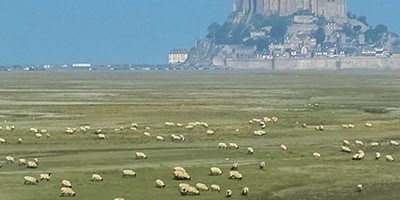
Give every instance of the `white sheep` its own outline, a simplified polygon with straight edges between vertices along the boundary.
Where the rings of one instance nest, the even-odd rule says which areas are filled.
[[[205,132],[209,135],[214,135],[215,132],[212,130],[208,130]]]
[[[178,187],[181,189],[183,188],[187,188],[191,186],[190,185],[186,183],[179,183]]]
[[[390,162],[394,162],[394,160],[393,156],[389,155],[386,155],[386,161]]]
[[[345,146],[342,146],[341,149],[342,152],[351,153],[352,151],[349,147]]]
[[[259,168],[262,170],[264,170],[266,166],[266,163],[263,161],[262,160],[259,164]]]
[[[200,125],[204,127],[204,128],[208,128],[210,126],[205,122],[200,122]]]
[[[360,140],[355,140],[355,144],[358,146],[364,146],[364,143]]]
[[[215,191],[220,192],[221,191],[221,187],[219,185],[213,184],[209,187],[211,187],[211,191]]]
[[[35,136],[36,138],[41,139],[42,138],[42,134],[40,133],[36,133]]]
[[[183,141],[184,140],[184,136],[183,138],[180,136],[173,134],[171,134],[171,139],[174,141]]]
[[[122,173],[122,177],[136,177],[136,173],[132,170],[123,170]]]
[[[288,149],[286,145],[285,144],[281,144],[280,146],[283,151],[287,151]]]
[[[158,179],[156,181],[156,187],[160,188],[164,188],[165,186],[165,184],[162,180]]]
[[[142,152],[136,152],[136,159],[147,159],[147,156]]]
[[[251,155],[254,154],[254,149],[252,147],[248,147],[247,150],[247,154]]]
[[[227,149],[228,147],[226,143],[221,142],[219,143],[218,144],[218,148],[222,149],[220,148],[224,149]]]
[[[35,185],[39,183],[39,181],[35,178],[31,176],[24,176],[24,184],[33,185]]]
[[[67,187],[63,187],[59,190],[61,190],[60,196],[64,196],[62,197],[68,196],[72,196],[72,197],[76,195],[76,194],[71,188]]]
[[[40,180],[44,180],[49,181],[51,176],[51,173],[46,173],[44,174],[40,174]]]
[[[172,122],[165,122],[165,125],[168,126],[174,126],[176,125]]]
[[[365,126],[369,128],[373,127],[374,126],[370,123],[365,123]]]
[[[252,133],[257,136],[262,136],[266,134],[266,131],[262,130],[257,130]]]
[[[242,174],[237,171],[230,171],[229,176],[230,179],[242,180],[242,176],[243,178]]]
[[[68,180],[62,180],[61,184],[61,188],[62,187],[72,188],[72,185],[70,181]]]
[[[10,156],[6,156],[5,159],[6,159],[6,163],[14,163],[15,161],[14,157]]]
[[[125,199],[120,197],[116,197],[116,198],[113,199],[115,200],[125,200]]]
[[[38,163],[34,161],[27,161],[26,169],[27,168],[32,169],[36,169],[38,167]]]
[[[22,144],[23,140],[22,138],[18,138],[17,143],[18,144]]]
[[[231,167],[231,170],[238,170],[239,166],[239,164],[237,163],[233,163]]]
[[[390,145],[397,146],[399,146],[399,143],[397,141],[393,140],[391,140],[390,143]]]
[[[375,155],[375,159],[378,160],[380,159],[381,155],[379,152],[376,152]]]
[[[229,143],[229,148],[238,149],[239,149],[239,146],[235,143]]]
[[[38,133],[40,131],[36,128],[32,128],[34,127],[30,128],[30,131],[34,133]]]
[[[244,187],[242,190],[242,191],[241,195],[245,196],[249,194],[249,188],[248,187]]]
[[[348,127],[351,129],[355,128],[355,125],[353,124],[348,124]]]
[[[189,174],[185,171],[174,171],[174,179],[177,180],[191,180],[191,178]]]
[[[315,152],[314,151],[313,156],[318,159],[321,157],[321,154],[317,152]]]
[[[363,188],[363,185],[361,184],[357,184],[356,189],[358,192],[362,192]]]
[[[180,189],[180,191],[181,195],[185,196],[186,195],[200,195],[199,189],[198,191],[196,188],[189,186],[190,187],[185,187]]]
[[[19,166],[20,165],[26,165],[27,163],[26,159],[22,158],[18,159]]]
[[[91,180],[91,181],[95,181],[98,182],[103,181],[103,178],[98,174],[93,174]]]
[[[343,140],[343,146],[350,146],[350,142],[347,140]]]
[[[203,191],[208,191],[209,189],[207,185],[203,183],[196,183],[196,185],[195,185],[198,190]]]
[[[95,132],[95,134],[99,134],[103,132],[103,130],[101,129],[97,129]]]
[[[174,167],[173,171],[179,171],[186,172],[186,169],[185,168],[180,166],[175,166],[177,167]]]
[[[223,173],[221,169],[217,167],[211,167],[210,170],[210,175],[218,176],[223,174],[221,173]]]
[[[0,138],[0,143],[5,144],[7,143],[7,140],[3,138]]]
[[[164,137],[160,136],[156,136],[156,140],[159,141],[164,141]]]
[[[230,198],[232,195],[232,190],[228,189],[225,194],[225,197]]]
[[[97,137],[99,139],[105,139],[106,138],[105,134],[98,134]]]
[[[356,160],[362,160],[365,156],[365,155],[364,151],[360,150],[359,150],[357,154],[353,155],[353,158],[351,159]]]
[[[380,145],[380,143],[376,142],[372,142],[371,145],[371,147],[376,147]]]

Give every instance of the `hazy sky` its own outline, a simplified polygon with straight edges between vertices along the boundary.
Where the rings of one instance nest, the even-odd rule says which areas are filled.
[[[162,64],[167,62],[167,56],[169,49],[177,47],[186,48],[193,46],[196,38],[203,38],[206,34],[208,25],[214,22],[223,23],[231,8],[232,0],[0,0],[0,64],[58,64],[80,62],[88,62],[98,64]],[[373,25],[380,23],[387,25],[391,31],[400,33],[400,11],[400,0],[348,0],[348,10],[358,15],[366,15],[369,22]]]

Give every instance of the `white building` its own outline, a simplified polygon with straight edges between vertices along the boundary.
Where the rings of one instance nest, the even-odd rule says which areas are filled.
[[[184,63],[188,58],[188,50],[182,49],[174,49],[170,51],[168,57],[168,63],[171,64],[177,64]]]

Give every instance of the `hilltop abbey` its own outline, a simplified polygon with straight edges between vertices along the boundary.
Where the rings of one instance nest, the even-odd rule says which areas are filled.
[[[232,11],[235,13],[240,13],[241,16],[252,15],[258,14],[266,16],[271,15],[288,16],[300,11],[309,11],[315,15],[323,16],[328,19],[342,19],[346,18],[346,0],[235,0],[234,2]]]

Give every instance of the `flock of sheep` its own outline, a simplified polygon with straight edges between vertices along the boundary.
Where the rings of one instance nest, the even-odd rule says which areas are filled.
[[[200,195],[201,192],[208,191],[221,192],[221,186],[217,184],[208,185],[204,183],[199,182],[194,185],[182,182],[176,182],[178,190],[181,195]],[[253,136],[262,136],[268,134],[265,130],[268,123],[277,123],[279,119],[276,117],[265,117],[262,119],[255,118],[249,121],[249,124],[256,124],[260,129],[254,131]],[[185,125],[179,123],[165,122],[165,127],[181,127],[187,130],[190,130],[197,126],[206,128],[205,134],[210,135],[214,135],[215,131],[209,128],[208,124],[204,122],[192,122]],[[173,178],[178,181],[184,181],[191,180],[191,176],[184,167],[178,166],[173,169]],[[35,185],[42,181],[49,181],[51,177],[51,173],[40,174],[39,179],[32,176],[24,176],[24,184],[29,185]],[[60,190],[60,196],[67,197],[72,197],[77,194],[73,191],[71,182],[67,180],[62,180]],[[361,148],[365,146],[364,142],[360,140],[354,140],[354,147],[359,149],[352,157],[353,160],[361,160],[365,158],[366,154]],[[243,180],[243,175],[239,171],[239,163],[233,163],[228,174],[228,179]],[[18,164],[27,168],[34,169],[38,168],[39,163],[38,159],[27,160],[23,158],[18,158]],[[44,129],[31,128],[30,130],[36,138],[41,138],[44,136],[50,139],[50,134]],[[85,133],[92,129],[88,126],[82,126],[78,128],[72,128],[66,127],[65,134],[73,134],[79,131]],[[239,149],[239,144],[231,142],[219,142],[217,147],[220,149]],[[351,142],[343,139],[340,151],[347,153],[355,152],[351,149]],[[158,135],[152,136],[150,132],[151,127],[145,127],[144,137],[154,137],[158,141],[165,141],[165,136]],[[218,166],[211,166],[208,176],[220,176],[224,173]],[[124,169],[122,172],[122,178],[132,178],[136,177],[136,173],[131,169]],[[186,137],[180,134],[170,134],[171,141],[185,141]],[[97,135],[97,139],[103,140],[107,138],[102,129],[98,129],[93,132]],[[167,184],[162,180],[158,178],[155,182],[155,188],[165,188]],[[93,174],[91,180],[95,182],[103,181],[101,174]],[[136,159],[146,159],[148,158],[144,152],[135,152]],[[11,156],[5,156],[5,164],[14,163],[17,161]],[[243,187],[239,193],[242,195],[249,195],[249,187]],[[233,194],[232,189],[225,189],[225,197],[230,198]],[[266,166],[265,160],[258,163],[260,170],[265,170]],[[374,147],[386,144],[372,141],[369,146]],[[341,126],[346,129],[351,129],[356,127],[352,124],[345,124]],[[391,146],[399,146],[398,141],[392,140],[387,142]],[[252,155],[255,151],[253,147],[247,147],[247,154]],[[394,162],[394,157],[390,155],[385,155],[386,160],[389,162]],[[281,151],[287,151],[289,147],[285,144],[280,144]],[[318,152],[311,153],[317,160],[323,156]],[[356,190],[360,192],[364,189],[362,184],[356,184]],[[130,129],[136,131],[138,128],[138,124],[132,123]],[[323,125],[315,126],[315,130],[323,131],[325,127]],[[4,130],[11,131],[15,130],[15,126],[6,126]],[[0,138],[0,143],[5,144],[8,142],[5,138]],[[376,151],[375,159],[380,159],[381,153]],[[23,139],[18,137],[17,143],[22,145]],[[125,127],[119,127],[113,131],[121,131]],[[366,123],[366,127],[373,127],[371,123]],[[114,200],[124,200],[120,196]],[[302,124],[303,128],[308,128],[308,125]],[[0,130],[4,129],[1,126]]]

